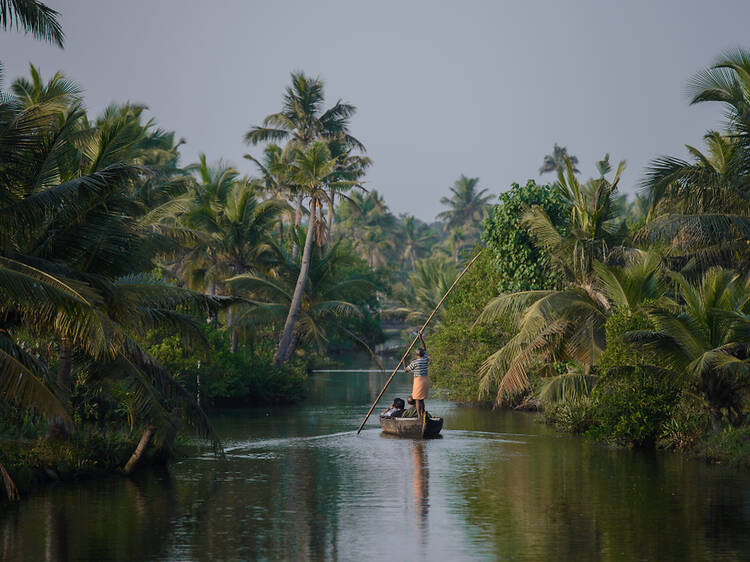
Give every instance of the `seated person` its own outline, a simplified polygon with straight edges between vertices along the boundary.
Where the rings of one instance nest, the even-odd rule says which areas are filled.
[[[381,415],[387,417],[401,417],[404,411],[404,407],[405,405],[403,399],[399,398],[395,398],[392,405],[388,409],[384,411]]]
[[[411,395],[407,399],[407,403],[410,404],[410,408],[405,410],[400,417],[407,418],[417,418],[417,413],[416,402]],[[431,416],[429,412],[425,412],[426,417],[430,418]]]

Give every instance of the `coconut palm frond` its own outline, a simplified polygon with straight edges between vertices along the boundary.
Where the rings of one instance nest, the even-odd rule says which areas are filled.
[[[64,34],[59,19],[59,12],[36,0],[0,0],[0,28],[4,30],[19,28],[39,39],[54,43],[62,49],[64,41]]]
[[[51,388],[50,384],[46,382],[45,369],[41,363],[14,343],[11,339],[4,335],[0,335],[0,397],[5,403],[17,399],[23,406],[32,406],[48,416],[57,416],[70,426],[72,422],[70,416],[59,395],[61,390]]]
[[[571,373],[566,373],[552,377],[545,381],[539,391],[538,396],[539,401],[545,404],[551,404],[556,402],[573,400],[581,398],[589,395],[599,380],[599,376],[573,372]]]

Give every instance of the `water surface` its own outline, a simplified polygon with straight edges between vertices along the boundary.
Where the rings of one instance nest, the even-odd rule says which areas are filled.
[[[444,438],[419,442],[382,436],[375,415],[359,437],[354,431],[387,377],[379,373],[333,372],[313,374],[310,399],[300,407],[227,411],[213,414],[215,425],[226,445],[226,461],[221,461],[201,447],[166,470],[146,470],[129,479],[113,478],[61,485],[33,493],[17,505],[2,504],[0,516],[0,558],[6,560],[235,560],[239,559],[444,560],[683,560],[749,559],[750,548],[750,474],[664,454],[612,449],[553,431],[530,414],[488,411],[431,399],[427,409],[446,418]],[[409,380],[401,374],[386,394],[387,401],[408,395]]]

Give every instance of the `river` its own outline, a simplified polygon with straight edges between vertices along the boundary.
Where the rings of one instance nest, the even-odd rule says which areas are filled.
[[[312,375],[310,398],[300,407],[242,410],[213,413],[214,423],[225,444],[226,460],[221,461],[201,446],[165,470],[145,470],[128,479],[117,477],[66,484],[36,491],[14,505],[4,504],[0,519],[0,552],[8,560],[348,560],[689,560],[748,559],[750,555],[750,474],[721,466],[711,466],[674,455],[614,449],[573,436],[556,433],[530,413],[496,412],[430,399],[427,410],[446,419],[442,438],[422,442],[383,437],[375,415],[359,437],[354,431],[387,377],[377,372],[323,372]],[[409,394],[409,378],[400,374],[385,396],[384,402]]]

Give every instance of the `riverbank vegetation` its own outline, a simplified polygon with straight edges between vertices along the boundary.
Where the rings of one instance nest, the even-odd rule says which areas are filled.
[[[354,348],[371,353],[386,340],[384,326],[411,337],[455,279],[465,260],[485,246],[484,253],[444,306],[427,335],[436,386],[462,401],[545,410],[546,419],[562,428],[620,444],[698,451],[708,458],[747,459],[748,345],[750,341],[750,282],[747,277],[750,240],[750,82],[750,53],[729,52],[693,80],[694,103],[719,102],[728,110],[724,130],[707,132],[704,151],[688,146],[691,159],[655,158],[642,180],[641,194],[630,200],[618,192],[625,163],[614,164],[607,153],[586,181],[575,157],[556,144],[538,173],[557,173],[557,182],[513,184],[496,205],[479,178],[460,175],[440,201],[445,209],[429,224],[410,214],[394,215],[365,175],[374,162],[350,127],[357,108],[344,100],[328,105],[322,80],[294,71],[277,108],[254,108],[248,116],[246,175],[231,163],[201,154],[196,163],[181,162],[183,139],[158,127],[144,106],[123,101],[90,116],[81,87],[58,72],[48,79],[32,64],[29,76],[14,79],[0,96],[0,406],[1,468],[10,495],[27,451],[44,450],[45,467],[67,475],[51,457],[77,459],[86,442],[126,443],[117,455],[104,454],[110,466],[123,466],[125,449],[166,460],[181,428],[190,428],[220,447],[204,409],[215,406],[293,403],[304,396],[306,369]],[[20,13],[0,18],[2,29],[18,26],[62,46],[63,37],[53,11]]]
[[[208,406],[291,404],[305,396],[305,369],[328,361],[331,354],[359,348],[370,352],[385,339],[380,312],[392,310],[394,326],[412,313],[415,301],[427,305],[437,289],[430,276],[439,270],[444,283],[452,281],[462,250],[478,242],[478,226],[488,195],[477,187],[477,178],[460,177],[451,191],[443,221],[428,225],[409,215],[394,217],[377,190],[366,187],[365,172],[372,165],[364,144],[349,131],[356,108],[348,103],[326,104],[323,81],[296,71],[281,98],[281,108],[250,127],[246,136],[248,176],[230,163],[201,154],[197,162],[183,164],[180,150],[185,141],[159,127],[143,105],[116,102],[94,117],[86,110],[83,88],[58,71],[50,79],[32,64],[29,75],[0,86],[0,291],[3,295],[0,310],[0,432],[5,489],[14,496],[13,479],[29,482],[45,474],[70,476],[82,449],[100,450],[98,439],[124,444],[115,456],[103,452],[98,466],[124,466],[125,450],[136,449],[136,456],[168,459],[180,428],[192,429],[221,446],[204,411]],[[0,20],[3,29],[19,28],[62,47],[63,37],[56,13],[36,1],[8,7]],[[409,277],[423,276],[418,300]],[[33,479],[21,475],[24,466],[41,468]],[[431,255],[429,268],[421,261]]]
[[[749,52],[740,50],[724,53],[713,66],[700,72],[691,81],[692,103],[721,103],[728,117],[723,130],[706,132],[704,151],[687,145],[690,161],[664,155],[652,160],[641,182],[641,194],[630,202],[617,193],[624,161],[614,171],[608,154],[596,166],[594,178],[584,181],[564,147],[546,158],[540,172],[557,171],[554,185],[513,185],[484,221],[483,239],[494,261],[496,286],[486,289],[486,281],[474,278],[471,290],[484,294],[472,308],[477,322],[470,329],[498,325],[493,353],[485,353],[482,364],[454,352],[448,340],[433,353],[444,366],[435,378],[458,398],[472,397],[501,407],[531,406],[543,409],[547,420],[560,428],[618,444],[641,447],[660,447],[696,454],[708,459],[750,465],[747,412],[750,381],[750,282],[748,278],[750,146]],[[460,295],[446,303],[445,324],[461,323],[467,303]],[[470,373],[479,372],[478,388]]]

